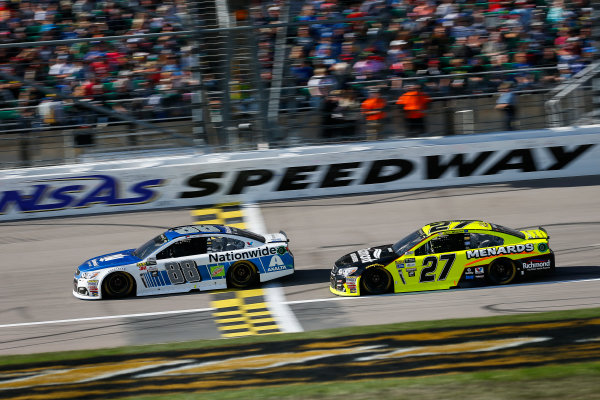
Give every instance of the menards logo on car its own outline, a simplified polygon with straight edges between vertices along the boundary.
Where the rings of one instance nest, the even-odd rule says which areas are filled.
[[[504,254],[513,254],[527,252],[533,252],[535,247],[532,243],[521,245],[514,245],[504,246],[493,248],[486,248],[482,249],[468,250],[466,254],[468,259],[475,258],[479,258],[497,255]]]

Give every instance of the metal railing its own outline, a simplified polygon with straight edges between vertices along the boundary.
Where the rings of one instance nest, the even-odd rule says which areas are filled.
[[[92,158],[115,157],[126,151],[165,151],[172,148],[181,151],[214,152],[366,140],[364,117],[359,107],[371,88],[378,88],[387,102],[386,115],[376,139],[407,137],[402,110],[394,104],[408,82],[419,82],[432,100],[426,114],[426,134],[435,136],[499,131],[505,128],[502,112],[496,109],[498,83],[509,79],[517,83],[513,90],[517,98],[516,129],[533,129],[571,124],[575,119],[563,115],[576,116],[590,110],[592,91],[587,78],[557,93],[556,66],[507,69],[498,64],[483,72],[430,75],[417,70],[414,77],[400,78],[387,71],[378,79],[348,70],[333,74],[331,87],[325,88],[323,98],[313,95],[306,84],[298,85],[292,73],[295,61],[289,41],[294,28],[319,24],[324,21],[292,21],[290,10],[284,7],[280,22],[259,26],[251,17],[244,21],[236,21],[224,2],[209,0],[189,0],[189,8],[193,23],[176,32],[0,44],[0,49],[52,49],[84,43],[106,42],[115,47],[124,46],[132,39],[155,44],[165,38],[176,38],[180,50],[172,54],[179,69],[175,75],[162,70],[168,59],[160,54],[146,54],[101,76],[107,88],[118,81],[121,89],[104,89],[99,93],[76,94],[83,80],[59,82],[52,76],[20,74],[2,69],[4,78],[35,94],[32,99],[17,99],[0,103],[0,168],[46,165]],[[331,111],[320,108],[324,97],[335,89],[348,95],[347,108],[341,118],[330,118]],[[379,38],[388,22],[377,16],[351,19],[327,20],[327,24],[342,23],[383,23],[372,38]],[[267,29],[270,41],[257,40]],[[43,70],[52,66],[48,64],[38,67]]]

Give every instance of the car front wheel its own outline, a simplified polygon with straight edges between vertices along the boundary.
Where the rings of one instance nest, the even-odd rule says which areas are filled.
[[[102,285],[103,295],[107,297],[117,298],[121,298],[126,297],[132,294],[135,284],[132,276],[124,272],[115,272],[106,277],[103,281]]]
[[[391,278],[387,271],[382,268],[376,267],[372,267],[365,270],[361,277],[362,286],[364,291],[368,294],[382,294],[388,292],[390,288],[391,284]]]

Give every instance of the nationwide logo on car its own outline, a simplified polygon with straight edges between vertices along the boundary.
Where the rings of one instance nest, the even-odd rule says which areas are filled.
[[[535,248],[534,244],[528,243],[524,245],[514,245],[504,246],[493,248],[485,248],[481,249],[469,250],[466,253],[467,259],[475,258],[479,258],[492,256],[504,254],[516,254],[526,252],[533,252]]]
[[[551,263],[550,260],[531,260],[530,262],[526,263],[522,263],[522,266],[524,269],[531,270],[549,269],[551,267]]]
[[[243,259],[256,258],[262,256],[274,255],[278,253],[277,249],[273,247],[269,248],[265,248],[247,251],[239,252],[232,252],[213,254],[209,254],[209,262],[221,262],[238,260]]]

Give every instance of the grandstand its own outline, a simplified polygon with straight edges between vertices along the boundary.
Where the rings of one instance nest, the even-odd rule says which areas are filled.
[[[5,168],[48,164],[94,157],[117,157],[122,150],[214,152],[365,139],[360,104],[371,90],[379,90],[388,102],[380,139],[404,137],[403,117],[395,102],[411,83],[418,83],[432,100],[427,113],[427,135],[466,134],[503,130],[502,115],[495,107],[499,85],[509,83],[517,99],[517,129],[531,129],[572,124],[595,111],[593,81],[599,71],[598,13],[592,0],[562,1],[527,0],[505,1],[405,0],[319,1],[114,0],[38,1],[0,0],[0,167]]]

